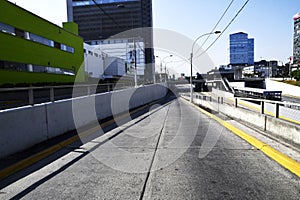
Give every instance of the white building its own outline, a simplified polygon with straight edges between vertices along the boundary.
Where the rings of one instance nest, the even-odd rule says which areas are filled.
[[[132,40],[124,39],[109,39],[111,40],[106,40],[101,43],[101,48],[102,52],[108,55],[108,57],[117,57],[123,59],[128,65],[132,65],[128,68],[134,68],[134,53],[133,55],[134,49],[134,44]],[[140,42],[138,38],[135,39],[136,53],[136,54],[137,75],[143,76],[144,75],[145,67],[145,55],[144,51],[145,47],[144,42]],[[131,70],[128,70],[129,73],[132,73]]]
[[[87,73],[89,77],[103,79],[104,69],[104,57],[107,57],[101,51],[100,47],[98,46],[92,46],[85,43],[84,44],[84,64],[86,75]]]

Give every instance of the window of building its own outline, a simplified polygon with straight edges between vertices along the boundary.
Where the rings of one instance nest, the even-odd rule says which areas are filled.
[[[21,71],[27,71],[27,65],[22,63],[12,62],[4,61],[0,61],[0,69],[6,70]]]
[[[61,44],[61,50],[71,53],[74,53],[74,48],[71,47],[67,45],[63,44]]]
[[[140,0],[95,0],[97,4],[101,4],[114,3],[127,2],[131,2],[138,1]],[[94,5],[94,2],[91,0],[86,0],[82,1],[77,1],[72,3],[74,4],[72,4],[74,7],[81,6]]]
[[[10,34],[15,35],[15,31],[14,27],[11,26],[0,22],[0,31],[2,31],[2,32]]]
[[[70,47],[71,46],[67,46],[67,52],[72,53],[74,53],[74,48]]]
[[[74,70],[58,68],[59,67],[52,67],[46,66],[36,65],[21,63],[6,61],[0,60],[0,69],[5,70],[18,71],[29,72],[29,68],[28,65],[32,66],[32,70],[34,71],[30,71],[30,72],[43,73],[59,74],[70,75],[74,76],[75,75],[75,71]]]
[[[57,42],[54,42],[54,48],[61,49],[61,44]]]
[[[42,44],[52,47],[54,47],[54,41],[48,39],[38,35],[31,33],[29,33],[29,39],[32,41]]]
[[[25,38],[25,32],[23,30],[16,28],[15,29],[15,35],[22,38]]]
[[[35,42],[42,44],[59,49],[70,53],[74,53],[74,48],[64,44],[61,44],[59,43],[44,37],[34,34],[35,33],[25,32],[25,31],[14,27],[0,22],[0,31],[3,32],[11,34],[15,36],[19,37]]]
[[[61,44],[61,50],[66,51],[67,51],[67,46],[63,44]]]

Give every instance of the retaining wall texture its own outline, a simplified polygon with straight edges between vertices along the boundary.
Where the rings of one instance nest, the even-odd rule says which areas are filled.
[[[16,109],[0,111],[0,158],[2,158],[15,153],[21,151],[34,145],[70,131],[98,120],[104,119],[113,115],[116,115],[120,113],[127,112],[131,109],[141,106],[164,97],[168,93],[168,88],[163,84],[155,84],[157,85],[152,85],[122,90],[82,97],[78,97],[73,99],[59,101],[52,103],[48,103],[32,106],[28,106]]]

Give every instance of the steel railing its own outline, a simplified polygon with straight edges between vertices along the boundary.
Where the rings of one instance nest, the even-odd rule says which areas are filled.
[[[91,95],[95,93],[101,93],[124,89],[128,88],[133,87],[132,83],[117,83],[119,84],[111,83],[106,84],[84,84],[72,85],[56,86],[34,87],[5,88],[0,88],[0,109],[5,109],[29,105],[34,105],[39,103],[50,102],[54,102],[58,100],[66,99],[74,97]]]

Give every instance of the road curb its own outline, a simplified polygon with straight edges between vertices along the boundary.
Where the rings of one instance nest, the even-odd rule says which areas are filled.
[[[210,117],[218,122],[223,126],[233,133],[249,143],[250,144],[262,152],[270,158],[300,178],[300,163],[296,161],[288,156],[273,148],[265,143],[262,142],[256,138],[250,135],[231,124],[210,113],[190,102],[184,98],[181,99],[183,99],[188,103],[197,109],[204,114]]]

